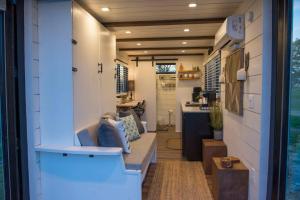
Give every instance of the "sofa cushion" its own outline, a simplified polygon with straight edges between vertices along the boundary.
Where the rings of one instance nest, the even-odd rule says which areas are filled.
[[[98,134],[99,124],[97,123],[93,125],[92,125],[89,127],[82,130],[77,133],[78,138],[81,145],[82,146],[99,146],[98,138]]]
[[[98,142],[100,146],[105,147],[122,147],[122,142],[119,135],[117,128],[107,120],[103,119],[100,122],[100,124],[98,132]]]
[[[120,119],[123,123],[125,128],[126,134],[128,135],[129,139],[129,141],[133,141],[139,138],[140,138],[140,133],[139,135],[138,129],[133,116],[132,115],[128,115],[130,116],[120,118]]]
[[[152,153],[155,150],[156,146],[156,133],[147,133],[141,135],[140,139],[131,142],[131,147],[132,151],[131,154],[124,154],[124,158],[125,164],[127,169],[136,170],[141,170],[143,173],[145,169],[146,170],[147,165],[150,161]]]
[[[143,124],[142,124],[140,119],[137,115],[134,110],[131,109],[127,111],[120,111],[119,113],[119,117],[125,117],[131,115],[133,116],[137,126],[139,133],[141,134],[145,132]]]
[[[117,129],[120,140],[122,145],[123,151],[125,153],[131,153],[131,147],[128,137],[128,135],[127,135],[122,121],[117,121],[110,119],[108,119],[109,124],[110,123]]]

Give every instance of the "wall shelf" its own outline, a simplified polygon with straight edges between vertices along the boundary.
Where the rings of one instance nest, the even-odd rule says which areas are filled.
[[[178,71],[178,80],[199,80],[201,76],[201,71],[193,70],[185,70],[183,71]],[[193,77],[190,77],[191,73]]]
[[[178,80],[199,80],[201,78],[178,78]]]

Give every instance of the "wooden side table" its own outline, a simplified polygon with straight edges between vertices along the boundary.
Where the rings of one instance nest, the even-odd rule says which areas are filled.
[[[202,153],[203,151],[203,166],[205,174],[211,174],[212,170],[212,158],[215,157],[226,157],[227,155],[227,147],[223,141],[221,141],[210,139],[203,139],[202,142],[203,142],[202,149],[203,147]]]
[[[247,200],[248,198],[248,189],[249,175],[249,171],[242,162],[238,163],[234,163],[233,168],[225,169],[227,168],[222,168],[221,163],[221,159],[219,158],[213,158],[212,169],[212,191],[214,199],[215,200]]]

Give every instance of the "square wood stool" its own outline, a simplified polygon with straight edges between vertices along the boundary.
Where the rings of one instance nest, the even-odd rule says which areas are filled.
[[[221,166],[221,158],[213,158],[212,169],[212,192],[214,199],[215,200],[247,200],[248,198],[248,187],[249,175],[249,171],[242,162],[233,164],[233,168],[226,169]]]
[[[203,166],[205,174],[211,174],[212,170],[212,158],[215,157],[226,157],[227,155],[227,147],[223,141],[221,141],[210,139],[203,139],[202,142],[203,142],[202,149],[203,147],[202,153],[203,151]]]

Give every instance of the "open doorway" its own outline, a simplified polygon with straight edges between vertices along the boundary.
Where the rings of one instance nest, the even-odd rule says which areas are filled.
[[[171,128],[174,127],[176,119],[175,120],[176,100],[176,63],[157,63],[156,66],[156,84],[157,90],[156,88],[157,108],[157,131],[167,131]]]

